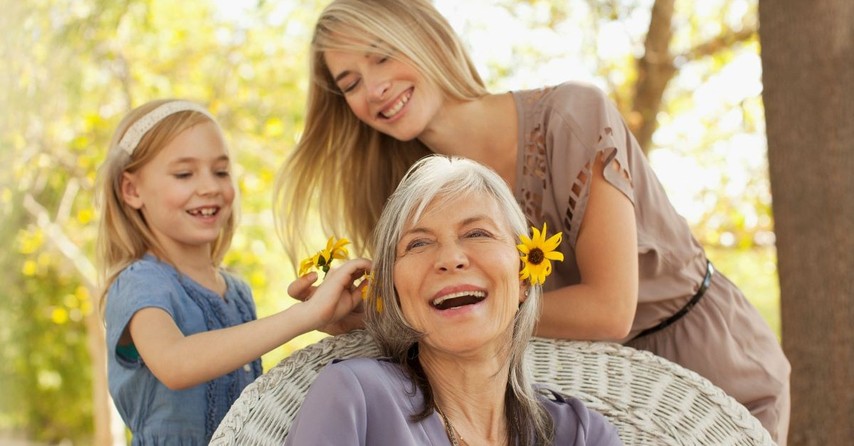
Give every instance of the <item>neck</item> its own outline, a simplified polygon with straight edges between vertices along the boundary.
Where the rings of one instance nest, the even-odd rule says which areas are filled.
[[[495,170],[512,186],[515,178],[517,147],[517,114],[514,100],[511,94],[494,95],[490,94],[472,101],[460,101],[446,100],[438,115],[419,136],[419,140],[434,152],[446,155],[459,156],[474,160]]]
[[[483,444],[505,444],[508,437],[508,430],[506,419],[505,395],[509,376],[509,367],[506,352],[471,358],[450,357],[422,350],[419,354],[419,358],[432,388],[436,405],[459,436],[463,438],[468,445]]]
[[[163,256],[157,255],[169,260],[180,273],[192,279],[201,285],[223,296],[226,290],[226,284],[217,267],[211,258],[209,245],[205,245],[191,250],[181,249],[169,249],[168,245]]]

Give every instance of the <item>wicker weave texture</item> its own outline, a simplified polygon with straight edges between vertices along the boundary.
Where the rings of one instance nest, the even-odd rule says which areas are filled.
[[[526,357],[533,381],[549,385],[581,400],[591,408],[605,415],[617,428],[624,443],[629,445],[774,445],[769,435],[756,419],[741,405],[707,380],[693,372],[650,353],[611,343],[566,341],[535,338],[528,349]],[[332,360],[356,357],[377,357],[380,351],[366,332],[359,330],[341,336],[329,337],[295,352],[247,387],[232,407],[214,434],[210,445],[281,445],[307,391],[319,371]]]

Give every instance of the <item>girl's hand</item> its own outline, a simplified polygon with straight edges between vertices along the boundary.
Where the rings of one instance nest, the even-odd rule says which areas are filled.
[[[364,317],[361,294],[361,289],[367,284],[363,282],[355,286],[354,282],[367,273],[371,267],[371,262],[366,259],[349,260],[329,270],[323,282],[318,286],[312,286],[318,278],[318,274],[313,272],[295,280],[288,288],[288,294],[292,297],[303,302],[309,309],[310,314],[316,318],[315,328],[333,335],[364,327]]]

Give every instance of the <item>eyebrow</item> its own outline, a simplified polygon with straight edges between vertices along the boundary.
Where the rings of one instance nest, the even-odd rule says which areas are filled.
[[[184,157],[174,160],[169,164],[175,164],[190,163],[198,161],[198,158],[192,157]],[[225,161],[230,161],[229,155],[221,155],[214,160],[214,162]]]
[[[342,79],[350,74],[352,72],[349,70],[345,70],[334,77],[334,81],[336,84]],[[370,46],[376,50],[380,49],[379,43],[376,42],[382,42],[378,40],[378,41],[370,44]],[[366,51],[365,55],[366,57],[372,53]]]
[[[335,76],[334,81],[336,84],[341,80],[350,74],[351,72],[350,70],[346,70]]]
[[[474,216],[468,217],[459,222],[456,226],[466,226],[470,224],[482,221],[486,221],[491,223],[495,222],[488,216],[483,214],[479,214]],[[416,233],[419,234],[426,234],[434,232],[422,227],[415,227],[401,233],[400,238],[401,239],[408,235]]]

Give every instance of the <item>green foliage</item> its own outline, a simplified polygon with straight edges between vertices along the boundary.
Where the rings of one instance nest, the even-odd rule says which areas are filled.
[[[92,443],[93,384],[92,361],[92,330],[99,329],[95,296],[99,295],[92,265],[98,218],[93,195],[97,172],[115,125],[128,110],[150,100],[165,97],[183,97],[205,103],[220,120],[235,159],[241,200],[241,224],[224,263],[251,283],[261,317],[280,311],[294,302],[284,292],[294,273],[273,230],[271,187],[278,167],[293,146],[303,126],[308,44],[313,20],[327,0],[288,2],[257,1],[225,16],[210,0],[122,0],[0,0],[1,57],[5,64],[0,77],[0,229],[0,314],[0,438],[13,434],[40,442]],[[694,61],[687,57],[666,96],[656,145],[661,153],[692,160],[720,174],[684,199],[701,207],[689,217],[704,245],[722,247],[709,254],[760,308],[775,328],[777,292],[773,250],[761,247],[772,242],[770,200],[763,162],[749,164],[746,174],[725,169],[743,133],[761,134],[763,118],[758,92],[700,116],[692,94],[701,84],[713,82],[744,54],[759,54],[754,42],[747,41]],[[442,2],[453,25],[461,31],[492,90],[520,88],[570,79],[593,80],[609,91],[624,111],[629,109],[635,80],[634,59],[640,54],[650,2],[629,0],[613,2],[539,0],[490,2]],[[719,0],[725,6],[717,9],[679,3],[674,46],[685,55],[717,29],[736,25],[755,14],[755,2]],[[466,7],[497,14],[505,22],[531,30],[527,38],[502,45],[480,44],[496,34],[481,14],[452,11]],[[264,356],[265,369],[323,335],[311,332]],[[606,52],[601,43],[611,36],[627,36],[626,45]],[[686,115],[701,125],[687,129],[678,120]],[[678,182],[666,182],[669,189],[679,190]],[[327,234],[305,234],[320,241]],[[653,164],[666,174],[666,163]],[[219,2],[232,8],[239,2]]]

